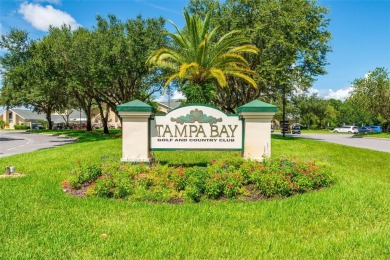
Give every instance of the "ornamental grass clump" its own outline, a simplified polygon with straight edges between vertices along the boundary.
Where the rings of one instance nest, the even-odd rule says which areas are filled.
[[[107,198],[125,199],[135,201],[163,202],[178,203],[186,201],[199,202],[205,199],[217,200],[226,199],[253,200],[263,198],[287,197],[296,194],[310,191],[331,185],[334,181],[330,167],[312,162],[302,162],[285,158],[273,159],[266,159],[263,163],[242,159],[238,154],[229,157],[211,161],[206,167],[176,167],[158,164],[154,166],[140,164],[134,165],[117,162],[108,162],[98,167],[94,164],[84,164],[78,163],[71,171],[69,182],[73,189],[80,189],[86,187],[86,195]]]

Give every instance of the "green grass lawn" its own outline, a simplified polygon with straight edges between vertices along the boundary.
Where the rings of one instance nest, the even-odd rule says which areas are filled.
[[[311,160],[331,164],[337,179],[336,184],[329,188],[288,198],[253,202],[204,202],[197,204],[186,203],[179,205],[118,201],[108,199],[71,197],[62,191],[61,182],[68,177],[69,170],[77,160],[100,160],[104,154],[119,159],[121,151],[121,139],[115,138],[117,134],[102,136],[100,132],[88,134],[88,138],[76,131],[80,142],[73,144],[10,157],[0,158],[0,168],[15,164],[18,172],[27,174],[26,178],[0,179],[0,259],[103,259],[107,258],[122,259],[170,259],[174,258],[229,259],[253,259],[257,258],[286,259],[296,258],[301,259],[390,259],[390,153],[379,152],[304,139],[272,136],[272,157],[286,156],[304,160]],[[217,152],[156,152],[155,156],[159,162],[201,164],[221,155]]]
[[[331,134],[334,133],[330,130],[324,129],[319,130],[311,129],[303,129],[300,131],[304,134],[312,134],[310,133],[317,134]]]
[[[331,134],[334,133],[330,130],[322,129],[323,130],[309,129],[301,129],[301,133],[304,134]],[[276,132],[274,133],[281,133],[281,130],[279,129],[274,131]]]

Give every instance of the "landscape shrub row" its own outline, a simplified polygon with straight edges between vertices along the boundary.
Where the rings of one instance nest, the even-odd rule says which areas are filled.
[[[27,125],[19,124],[18,125],[14,125],[14,129],[17,130],[26,130],[31,128]]]
[[[313,162],[301,162],[285,158],[275,159],[268,159],[261,163],[243,159],[237,155],[212,161],[205,167],[175,167],[158,164],[154,166],[150,166],[143,164],[134,165],[113,161],[104,163],[100,165],[96,164],[78,162],[71,170],[69,179],[63,182],[63,186],[68,186],[75,191],[84,187],[86,195],[107,198],[125,199],[141,201],[177,203],[187,201],[199,202],[203,199],[231,199],[254,200],[265,198],[284,197],[317,189],[331,185],[334,181],[329,167],[325,165],[319,165]]]

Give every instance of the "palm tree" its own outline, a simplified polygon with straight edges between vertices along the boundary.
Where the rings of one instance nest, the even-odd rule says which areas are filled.
[[[199,17],[189,15],[187,11],[184,11],[186,24],[183,30],[179,30],[175,24],[171,22],[177,32],[176,34],[171,33],[167,34],[173,39],[172,47],[159,49],[150,56],[147,62],[150,65],[170,72],[166,81],[165,87],[175,80],[179,83],[180,89],[186,96],[189,103],[196,102],[204,102],[208,103],[212,101],[215,95],[216,87],[227,87],[228,78],[231,77],[242,79],[251,85],[257,87],[256,83],[252,77],[256,73],[249,68],[249,64],[242,54],[249,53],[258,54],[258,49],[245,37],[240,35],[240,31],[235,30],[228,33],[216,40],[218,27],[210,30],[210,16],[206,15],[204,21]]]

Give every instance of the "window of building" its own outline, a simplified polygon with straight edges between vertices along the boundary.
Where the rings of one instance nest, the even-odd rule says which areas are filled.
[[[9,112],[8,118],[9,116],[8,120],[9,118],[9,123],[13,123],[13,113],[11,112]]]

